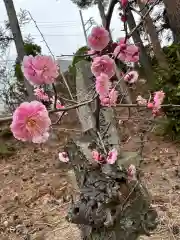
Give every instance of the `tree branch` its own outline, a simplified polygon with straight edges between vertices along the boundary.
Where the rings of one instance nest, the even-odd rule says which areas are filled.
[[[111,20],[115,5],[118,3],[118,0],[111,0],[110,5],[109,3],[109,8],[106,15],[106,28],[105,26],[106,30],[108,30],[109,31]]]
[[[95,95],[92,99],[85,101],[84,101],[80,103],[75,104],[68,107],[59,109],[55,109],[48,111],[50,114],[53,113],[62,112],[66,112],[70,110],[75,109],[79,107],[83,106],[92,102],[96,99],[97,95],[96,93]],[[12,120],[12,116],[7,117],[1,118],[0,119],[0,123],[7,122]]]
[[[0,41],[9,40],[7,41],[14,40],[14,38],[13,37],[9,37],[7,36],[5,37],[0,37]]]
[[[137,26],[133,28],[135,29],[131,29],[133,30],[127,35],[127,39],[131,37],[134,31],[136,31],[136,29],[138,29],[144,21],[145,19],[153,8],[154,8],[154,6],[158,4],[159,0],[156,0],[152,5],[142,17],[140,22],[136,25]]]

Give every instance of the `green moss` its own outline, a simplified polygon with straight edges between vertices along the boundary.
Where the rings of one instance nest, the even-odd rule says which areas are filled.
[[[7,139],[11,138],[13,136],[11,131],[10,128],[7,128],[0,130],[0,138]]]
[[[14,155],[15,151],[15,149],[16,148],[12,147],[9,146],[5,143],[0,142],[0,157],[9,157],[13,155]]]

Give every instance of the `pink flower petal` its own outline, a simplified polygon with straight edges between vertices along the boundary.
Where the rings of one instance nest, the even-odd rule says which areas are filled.
[[[22,103],[15,111],[13,115],[13,118],[12,123],[10,126],[12,132],[15,138],[19,140],[26,141],[30,141],[35,143],[39,143],[44,142],[48,139],[49,135],[48,133],[51,123],[51,121],[49,117],[48,112],[45,106],[41,103],[37,101],[33,101],[29,103],[27,102]]]

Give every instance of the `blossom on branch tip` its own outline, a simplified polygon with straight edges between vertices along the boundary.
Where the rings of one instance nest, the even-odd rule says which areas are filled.
[[[59,155],[59,159],[60,161],[65,163],[69,162],[69,158],[67,153],[65,152],[61,152],[57,155]]]
[[[120,1],[122,8],[126,8],[127,4],[128,4],[128,0],[120,0]]]
[[[66,107],[61,103],[61,101],[57,99],[56,104],[56,109],[62,109]],[[52,104],[51,105],[52,109],[54,107],[55,99],[54,95],[50,100],[51,100]],[[60,117],[63,113],[61,110],[60,112],[56,112],[56,114]],[[67,112],[66,111],[65,115],[69,114]]]
[[[112,89],[107,96],[101,96],[100,94],[100,98],[99,96],[101,103],[102,106],[106,106],[110,107],[112,106],[116,106],[118,96],[118,92],[114,89]]]
[[[122,22],[126,22],[127,21],[127,17],[125,15],[121,15],[121,20]]]
[[[136,99],[138,105],[142,106],[146,106],[147,104],[147,100],[141,96],[139,94]]]
[[[31,102],[25,102],[21,104],[20,105],[15,111],[13,115],[13,119],[10,128],[15,138],[22,141],[27,141],[35,143],[42,143],[48,140],[49,134],[48,132],[51,124],[51,121],[49,117],[48,112],[45,106],[41,103],[37,101],[33,101]]]
[[[115,71],[115,64],[114,60],[107,55],[102,55],[104,56],[97,57],[93,59],[93,62],[91,66],[91,70],[95,77],[97,77],[101,75],[101,73],[102,73],[106,74],[110,79],[113,75],[114,77]]]
[[[45,101],[49,101],[49,98],[47,94],[45,93],[43,88],[35,88],[34,90],[34,94],[37,98],[39,100]]]
[[[34,85],[51,84],[53,83],[58,76],[59,75],[58,68],[58,67],[55,61],[50,56],[46,56],[38,55],[34,57],[30,55],[31,56],[25,56],[22,63],[22,70],[24,74],[24,75],[29,82]]]
[[[136,169],[135,165],[131,164],[128,168],[127,172],[128,174],[128,179],[131,181],[136,181],[137,180],[136,173]]]
[[[92,152],[92,156],[93,160],[98,161],[96,162],[101,162],[102,158],[101,154],[96,150],[93,150]]]
[[[152,112],[153,116],[157,116],[159,113],[161,108],[161,104],[163,103],[165,97],[165,93],[162,91],[158,91],[154,93],[154,95],[153,102],[149,102],[147,105],[148,108],[152,109]]]
[[[139,75],[137,71],[131,71],[124,76],[124,80],[128,83],[132,84],[136,82],[138,79]]]
[[[92,49],[98,51],[100,51],[104,49],[108,44],[110,40],[109,32],[104,28],[102,27],[96,26],[98,27],[93,27],[93,28],[90,35],[88,37],[88,46]]]
[[[110,164],[114,164],[116,162],[118,154],[117,150],[115,148],[113,149],[110,151],[109,150],[108,156],[106,160],[107,163]]]
[[[107,96],[109,92],[109,89],[111,84],[109,80],[109,78],[106,74],[102,73],[101,72],[100,77],[99,75],[96,79],[96,91],[99,95],[103,96]]]
[[[101,164],[114,164],[116,162],[118,154],[117,150],[115,148],[111,150],[110,150],[107,156],[107,158],[106,158],[102,155],[96,150],[93,150],[92,152],[92,156],[93,160],[95,160],[97,162]]]
[[[156,109],[160,109],[161,107],[162,102],[163,102],[165,97],[165,93],[162,91],[158,91],[154,93],[154,100],[153,98],[154,102],[154,106]]]
[[[147,106],[149,109],[153,109],[154,105],[152,102],[148,102]]]

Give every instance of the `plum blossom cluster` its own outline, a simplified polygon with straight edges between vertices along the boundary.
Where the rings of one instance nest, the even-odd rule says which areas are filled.
[[[139,48],[135,45],[128,43],[128,42],[125,38],[121,38],[118,43],[118,44],[114,50],[114,56],[120,60],[126,62],[134,62],[134,63],[139,61]]]
[[[116,58],[122,61],[127,62],[137,62],[139,59],[139,47],[127,43],[126,39],[122,38],[124,39],[120,39],[119,43],[117,44],[111,57],[108,55],[101,55],[101,52],[100,52],[98,56],[94,56],[91,67],[92,72],[96,78],[96,90],[99,95],[99,98],[102,106],[115,106],[118,98],[118,92],[113,87],[111,79],[116,73],[116,67],[114,59]],[[88,44],[91,49],[87,52],[94,55],[98,53],[95,51],[103,51],[104,48],[106,48],[110,41],[109,33],[102,27],[94,27],[91,33],[88,38]],[[130,73],[124,76],[124,80],[129,83],[134,83],[138,78],[138,73],[135,71],[131,71]]]
[[[45,92],[42,85],[47,84],[52,84],[59,75],[58,67],[54,60],[49,56],[43,56],[39,55],[34,57],[32,56],[25,56],[23,60],[22,66],[22,70],[24,75],[31,84],[35,86],[34,90],[34,94],[38,101],[26,102],[22,103],[15,111],[13,115],[12,123],[10,127],[13,134],[16,139],[23,141],[27,141],[35,143],[42,143],[48,140],[49,135],[49,131],[51,124],[51,120],[47,110],[43,103],[39,102],[42,101],[49,102],[53,102],[53,98],[49,98],[49,97]],[[57,109],[65,107],[61,103],[57,101],[56,106]]]
[[[141,96],[138,96],[136,100],[139,105],[142,106],[148,106],[146,107],[152,110],[152,112],[153,116],[157,116],[159,114],[161,107],[161,106],[163,102],[165,97],[165,93],[161,90],[162,91],[158,91],[153,94],[154,95],[153,98],[152,102],[151,99],[148,101]]]
[[[118,93],[115,89],[112,79],[116,73],[116,67],[115,60],[118,59],[125,62],[135,62],[139,61],[139,48],[136,46],[129,43],[126,38],[120,39],[118,43],[113,43],[110,39],[109,33],[105,28],[97,26],[93,28],[88,38],[88,45],[90,48],[90,53],[92,56],[92,61],[91,70],[95,77],[95,86],[102,106],[115,106],[118,98]],[[29,103],[22,103],[16,110],[13,115],[13,120],[11,125],[11,129],[15,138],[24,141],[30,141],[37,143],[45,142],[48,138],[49,134],[49,129],[51,125],[51,121],[48,115],[48,112],[43,103],[37,101],[33,101]],[[49,56],[37,55],[39,56],[25,56],[22,65],[22,70],[26,78],[31,84],[35,86],[34,93],[38,101],[49,101],[53,107],[55,103],[55,98],[50,98],[44,91],[42,86],[45,84],[52,84],[59,75],[59,69],[54,59]],[[152,109],[153,114],[156,114],[159,110],[164,97],[163,91],[160,91],[155,93],[153,102],[143,103]],[[99,162],[104,161],[112,165],[117,159],[117,151],[114,149],[109,152],[107,158],[105,159],[100,155],[94,154],[94,159]],[[126,74],[122,74],[124,81],[131,84],[137,81],[138,77],[138,73],[135,71],[131,71]],[[56,103],[56,109],[63,109],[64,105],[58,100]],[[121,4],[125,8],[129,2],[126,0],[121,0]],[[108,46],[114,47],[111,54],[108,50]],[[144,99],[139,99],[139,105]],[[63,112],[62,111],[58,114],[61,116]],[[103,50],[107,48],[107,52]]]
[[[48,95],[45,93],[43,88],[38,87],[34,89],[34,94],[37,98],[37,100],[46,101],[48,102],[50,100]]]
[[[102,154],[97,151],[98,150],[93,150],[92,152],[92,156],[93,160],[100,164],[114,164],[116,161],[118,156],[118,152],[115,148],[111,150],[110,150],[107,156],[106,157]]]
[[[92,73],[96,76],[96,83],[95,81],[96,86],[96,90],[99,95],[99,96],[101,103],[102,106],[115,106],[117,101],[118,96],[118,92],[114,89],[112,87],[112,83],[110,80],[110,79],[115,73],[115,64],[113,59],[112,59],[107,55],[102,55],[104,56],[96,57],[94,60],[92,64],[91,69]]]
[[[138,79],[139,75],[137,71],[130,71],[130,72],[124,75],[124,81],[130,84],[131,84],[135,83]]]
[[[159,112],[161,108],[161,104],[163,103],[165,97],[165,93],[162,91],[158,91],[154,93],[153,101],[152,102],[148,102],[148,108],[152,109],[152,113],[154,116],[158,115]]]

